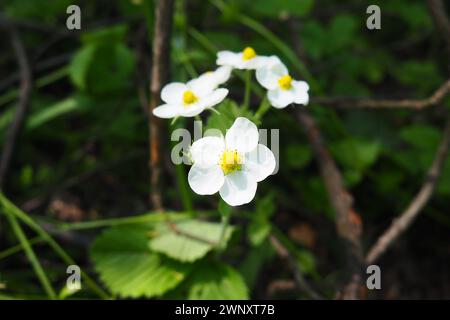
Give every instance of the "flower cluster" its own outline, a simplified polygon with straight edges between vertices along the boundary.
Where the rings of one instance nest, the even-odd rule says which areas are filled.
[[[270,149],[259,143],[259,134],[256,125],[246,118],[238,117],[224,137],[204,137],[194,142],[190,149],[190,154],[193,164],[188,175],[188,182],[193,191],[201,195],[211,195],[218,192],[225,202],[232,206],[236,206],[246,204],[254,198],[258,183],[273,173],[276,163],[274,155]],[[281,60],[275,56],[259,56],[252,47],[247,47],[241,52],[222,51],[218,52],[216,62],[219,67],[214,71],[209,71],[186,83],[173,82],[167,85],[161,90],[161,98],[164,104],[154,109],[152,114],[161,118],[193,117],[198,115],[206,109],[211,109],[225,99],[229,91],[224,88],[220,88],[230,77],[233,69],[256,70],[256,80],[267,90],[267,97],[271,105],[278,109],[284,108],[291,104],[298,104],[307,105],[309,100],[308,92],[309,88],[307,82],[294,80]]]

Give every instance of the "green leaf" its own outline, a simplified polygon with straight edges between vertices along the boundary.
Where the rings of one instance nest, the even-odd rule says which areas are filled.
[[[74,85],[81,90],[86,90],[87,85],[86,81],[88,70],[94,58],[96,50],[96,45],[91,45],[83,48],[78,51],[74,56],[69,66],[69,75]]]
[[[187,287],[188,299],[201,300],[219,300],[240,299],[238,300],[248,299],[248,289],[240,273],[230,266],[220,262],[203,261],[194,270],[187,280],[185,286]]]
[[[268,195],[260,199],[258,199],[255,212],[251,213],[251,220],[248,229],[247,228],[248,237],[253,246],[258,246],[266,239],[269,234],[271,230],[271,224],[269,219],[274,213],[276,208],[272,193],[269,193]]]
[[[71,112],[78,109],[80,106],[76,98],[72,97],[58,102],[47,107],[42,110],[35,113],[31,115],[29,120],[26,125],[27,129],[33,129],[38,127],[60,116]]]
[[[295,253],[300,270],[305,273],[307,274],[311,274],[316,272],[316,263],[314,255],[309,251],[307,250],[297,250]]]
[[[97,237],[91,249],[91,257],[96,269],[99,273],[101,279],[112,292],[122,297],[129,297],[133,298],[142,297],[148,298],[162,295],[167,291],[175,287],[184,279],[191,268],[191,265],[181,263],[150,251],[148,247],[148,238],[145,236],[150,228],[143,225],[137,226],[129,226],[113,227]]]
[[[311,10],[314,4],[315,0],[304,0],[300,1],[296,0],[260,0],[252,2],[253,1],[248,2],[250,12],[254,12],[264,16],[275,18],[285,15],[289,15],[301,17],[307,15]]]
[[[167,226],[163,225],[156,231],[158,235],[149,241],[149,245],[152,250],[166,255],[171,258],[185,262],[191,262],[199,259],[203,257],[215,247],[215,243],[219,240],[222,228],[222,224],[196,220],[182,221],[175,224],[177,229],[184,234],[176,233]],[[231,236],[233,229],[232,227],[228,227],[225,234],[225,241],[228,241]]]
[[[287,165],[291,167],[296,169],[300,169],[304,167],[311,161],[312,157],[312,153],[310,147],[306,145],[300,145],[296,144],[294,145],[288,145],[286,148],[286,159]]]
[[[259,122],[254,118],[254,114],[250,111],[241,108],[233,101],[226,99],[215,109],[221,114],[214,113],[209,116],[205,130],[205,131],[211,129],[220,130],[221,134],[225,134],[227,129],[231,127],[237,117],[245,117],[252,121],[256,123]]]
[[[406,127],[400,131],[400,136],[407,145],[396,146],[395,150],[390,154],[396,163],[406,169],[411,173],[419,173],[427,169],[433,160],[435,151],[438,145],[440,137],[440,133],[439,130],[431,126],[417,124]]]
[[[346,174],[347,182],[350,184],[354,184],[360,181],[365,170],[375,163],[381,151],[380,144],[375,141],[369,141],[356,138],[350,138],[341,140],[329,147],[337,160],[347,170]]]
[[[269,234],[271,230],[271,226],[269,222],[267,220],[263,219],[253,219],[249,225],[248,231],[248,235],[249,239],[253,246],[257,246],[261,244],[267,237]]]

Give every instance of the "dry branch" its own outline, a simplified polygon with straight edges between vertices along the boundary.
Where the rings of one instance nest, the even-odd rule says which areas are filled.
[[[278,239],[275,235],[271,234],[269,238],[276,252],[280,257],[288,262],[289,266],[293,273],[295,281],[299,289],[303,291],[307,294],[312,298],[318,300],[323,299],[319,294],[312,289],[304,277],[303,274],[299,268],[297,263],[295,259]]]
[[[428,7],[432,18],[437,29],[446,45],[447,53],[447,63],[450,62],[448,59],[450,56],[450,22],[446,14],[446,9],[442,1],[443,0],[427,0]],[[449,67],[450,69],[450,64]]]
[[[25,120],[26,115],[29,108],[30,100],[32,89],[32,74],[27,55],[19,34],[14,25],[10,23],[6,22],[5,26],[9,32],[13,49],[17,59],[20,71],[20,90],[19,99],[13,121],[8,129],[5,139],[0,161],[0,189],[4,186],[10,167],[16,146],[17,140]]]
[[[311,104],[319,104],[327,106],[331,106],[341,108],[356,108],[379,109],[377,108],[396,109],[406,108],[415,109],[422,109],[439,104],[450,92],[450,79],[445,82],[429,97],[425,99],[420,99],[416,100],[412,99],[369,99],[345,97],[323,97],[311,98]]]
[[[342,299],[358,299],[364,297],[364,288],[362,284],[363,256],[361,243],[362,221],[359,215],[353,208],[353,198],[344,185],[341,174],[332,157],[326,147],[321,133],[314,120],[305,108],[298,108],[297,115],[299,122],[303,125],[308,139],[312,147],[319,165],[322,177],[325,183],[326,189],[332,205],[336,213],[336,225],[338,234],[343,241],[347,257],[347,280],[338,297]]]
[[[155,31],[153,43],[153,49],[152,68],[150,90],[149,115],[149,132],[150,140],[149,145],[150,159],[149,163],[150,169],[150,202],[156,210],[163,210],[161,191],[161,180],[162,168],[161,163],[162,159],[160,142],[162,138],[163,127],[162,120],[152,115],[152,110],[158,106],[160,102],[159,94],[168,77],[170,52],[170,41],[173,13],[173,0],[160,0],[157,5],[155,17]]]
[[[435,159],[430,167],[424,183],[418,193],[411,202],[406,210],[397,218],[393,221],[391,225],[378,239],[369,252],[366,257],[366,263],[371,264],[375,262],[389,247],[411,224],[428,202],[434,191],[449,149],[450,135],[450,119],[445,126],[441,143],[436,153]]]

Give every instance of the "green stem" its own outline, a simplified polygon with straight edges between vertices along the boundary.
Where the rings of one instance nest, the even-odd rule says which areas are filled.
[[[222,226],[220,236],[217,243],[217,249],[218,253],[219,253],[223,252],[226,247],[226,234],[228,227],[231,215],[231,212],[227,213],[229,214],[223,215],[222,216],[221,222]]]
[[[47,276],[44,271],[27,238],[21,227],[17,221],[15,215],[10,212],[6,212],[6,214],[12,229],[23,248],[27,257],[31,264],[42,286],[46,292],[48,297],[53,300],[57,297],[55,292]]]
[[[68,71],[69,67],[65,66],[50,73],[36,80],[36,82],[35,87],[38,89],[42,88],[59,80],[67,76],[68,75]],[[19,90],[15,89],[13,89],[4,94],[0,96],[0,105],[2,105],[10,102],[16,99],[19,95]]]
[[[48,243],[48,244],[55,252],[66,264],[71,265],[76,265],[75,261],[68,255],[65,251],[45,230],[25,213],[17,207],[11,202],[0,192],[0,202],[3,207],[5,212],[10,215],[18,218],[29,227],[34,231]],[[102,298],[109,299],[109,295],[102,289],[82,270],[81,273],[86,282],[87,285]]]
[[[18,245],[11,247],[1,252],[0,253],[0,260],[4,259],[10,256],[22,251],[24,248],[22,244],[18,244]],[[39,243],[42,243],[43,241],[42,237],[36,237],[29,240],[29,244],[32,246]]]
[[[250,102],[251,84],[251,72],[250,70],[246,70],[245,77],[245,92],[243,105],[245,110],[247,110],[249,107]]]
[[[262,120],[261,119],[264,115],[270,108],[271,105],[268,99],[267,100],[267,96],[265,96],[260,105],[258,109],[255,114],[255,118],[258,120]]]

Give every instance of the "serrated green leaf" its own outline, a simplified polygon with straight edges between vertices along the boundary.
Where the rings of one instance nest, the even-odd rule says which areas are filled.
[[[146,237],[149,227],[141,226],[128,226],[114,227],[106,231],[96,239],[91,249],[91,257],[97,271],[100,275],[101,279],[112,292],[122,297],[130,297],[134,298],[143,297],[149,298],[161,295],[178,285],[185,277],[192,267],[188,264],[183,264],[177,261],[167,258],[149,250],[148,245],[148,238]]]
[[[199,259],[203,257],[216,246],[213,245],[220,237],[222,226],[221,224],[196,220],[190,220],[176,223],[176,228],[187,235],[176,233],[168,228],[166,225],[162,226],[156,231],[158,235],[149,241],[149,245],[152,250],[166,255],[171,258],[185,262],[191,262]],[[231,236],[233,229],[232,227],[228,227],[225,234],[225,241],[227,242]]]
[[[188,299],[201,300],[219,300],[240,299],[238,300],[248,299],[248,289],[240,273],[230,266],[223,263],[216,262],[202,261],[190,275],[185,284],[188,294]]]

